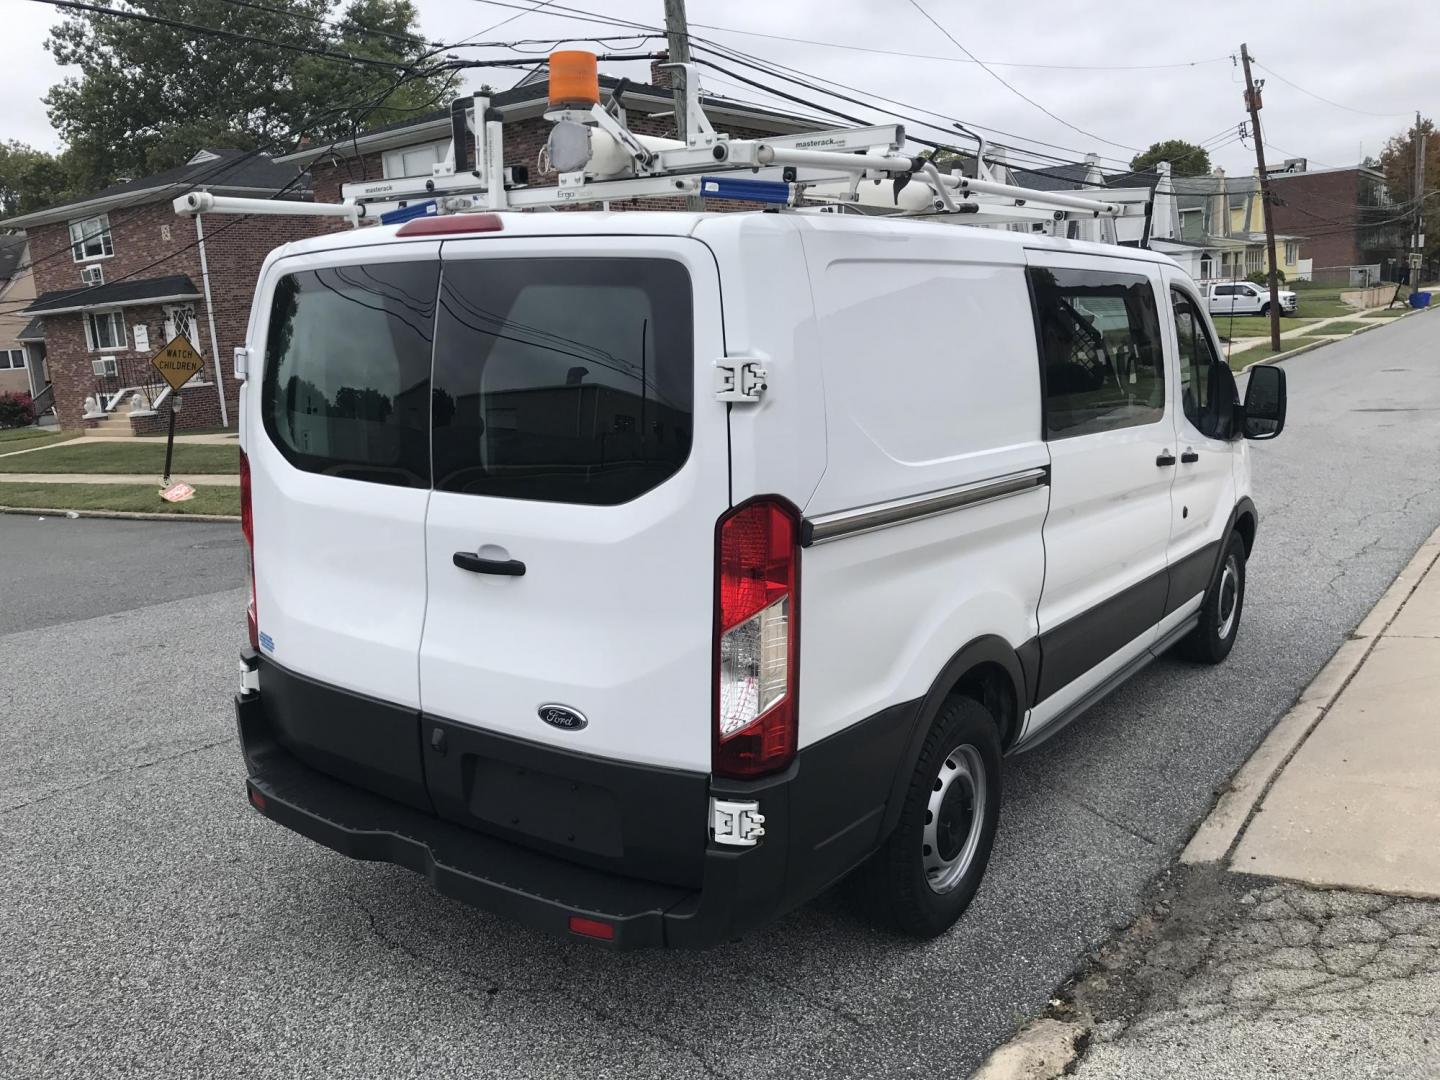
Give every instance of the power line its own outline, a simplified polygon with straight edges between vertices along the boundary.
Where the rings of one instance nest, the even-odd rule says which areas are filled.
[[[930,112],[916,106],[908,105],[872,92],[863,91],[829,79],[770,61],[740,51],[713,40],[692,33],[687,35],[692,42],[711,46],[715,51],[739,62],[745,62],[745,60],[761,61],[778,70],[770,70],[766,73],[793,82],[799,82],[779,73],[783,71],[787,71],[856,92],[890,101],[903,107],[925,112]],[[664,32],[658,27],[637,21],[612,17],[584,9],[553,2],[546,10],[552,16],[596,23],[610,26],[633,29],[657,34]],[[1083,156],[1086,152],[994,128],[989,126],[966,121],[967,126],[994,133],[1007,138],[1012,138],[1077,155]],[[471,0],[474,2],[496,7],[526,11],[534,9],[506,0]],[[845,100],[844,95],[836,94],[824,87],[808,86],[807,88]],[[1128,170],[1129,163],[1120,159],[1105,157],[1105,159],[1116,163]],[[938,128],[936,130],[948,130],[917,120],[922,126]],[[819,108],[815,103],[801,100],[801,103],[813,108]],[[1099,138],[1081,129],[1074,129],[1088,137]],[[1056,158],[1057,163],[1073,163],[1066,159]],[[833,115],[844,116],[830,109],[823,109]],[[1136,149],[1122,144],[1111,144],[1127,149]],[[875,104],[860,102],[867,107],[876,108]],[[751,84],[762,90],[767,89],[752,82]],[[954,122],[954,117],[945,117],[949,122]],[[1006,149],[1019,149],[1011,146]],[[933,113],[931,115],[944,115]],[[1038,155],[1043,157],[1049,155]],[[1110,142],[1102,139],[1103,142]]]
[[[1108,144],[1139,153],[1144,152],[1139,148],[1107,139],[1070,123],[1025,94],[977,58],[939,22],[925,10],[917,0],[909,0],[910,4],[928,21],[958,48],[974,61],[993,78],[1014,94],[1060,124],[1085,136]]]
[[[1086,152],[997,129],[969,121],[960,121],[955,117],[891,98],[877,92],[865,90],[721,46],[717,50],[702,45],[700,49],[793,84],[855,104],[892,115],[911,123],[949,134],[955,124],[1021,140],[1082,157]],[[836,87],[941,119],[945,124],[939,125],[910,117],[867,100],[853,98],[829,88]],[[1062,158],[997,142],[992,145],[1042,158],[1049,158],[1058,164],[1073,164],[1075,158]],[[1103,159],[1115,162],[1128,171],[1129,162],[1107,157]],[[801,103],[814,108],[822,107],[800,98]],[[751,82],[753,86],[767,90],[763,83]],[[809,78],[827,85],[821,86],[805,80]]]
[[[126,210],[153,203],[159,198],[183,194],[199,189],[214,177],[284,142],[293,142],[295,146],[319,123],[331,116],[346,112],[367,111],[374,108],[407,82],[426,77],[427,73],[413,71],[403,73],[375,98],[327,109],[313,114],[299,127],[267,141],[237,158],[223,159],[197,176],[165,186],[169,190],[160,195],[152,191],[143,192],[130,202],[120,204],[110,210]],[[72,252],[73,244],[67,244],[15,268],[18,273]],[[190,244],[107,283],[111,284],[125,280],[167,261],[196,244]],[[427,109],[448,92],[448,88],[443,88],[427,101],[402,111],[415,112]],[[292,189],[305,175],[298,171],[296,178],[268,198],[276,198]],[[32,300],[18,300],[4,302],[26,307],[36,301]],[[340,139],[332,142],[321,150],[332,149],[348,140]],[[213,236],[237,223],[231,222],[214,231]]]
[[[311,15],[301,11],[276,7],[251,0],[223,0],[223,2],[239,7],[266,12],[307,22],[330,32],[338,32],[340,26],[346,24],[363,33],[409,45],[419,45],[441,50],[449,47],[441,43],[429,41],[419,37],[401,34],[370,27],[360,23],[347,15],[341,24],[333,24],[321,16]]]
[[[1400,116],[1410,116],[1408,112],[1402,113],[1376,112],[1354,108],[1322,96],[1294,82],[1282,75],[1271,67],[1252,60],[1254,66],[1259,67],[1292,88],[1333,107],[1361,115],[1382,118],[1388,118]]]
[[[953,63],[1036,69],[1058,70],[1112,71],[1186,68],[1227,60],[1229,55],[1192,61],[1157,64],[1129,65],[1100,65],[1054,64],[989,60],[983,61],[968,56],[964,58],[886,49],[761,32],[701,23],[691,22],[692,26],[721,32],[872,54]]]
[[[82,11],[116,18],[129,19],[184,30],[196,34],[238,41],[249,44],[260,44],[282,50],[315,56],[348,63],[404,71],[410,66],[401,62],[359,56],[301,44],[281,42],[235,31],[151,15],[135,11],[104,7],[75,0],[31,0],[34,2],[69,10]]]

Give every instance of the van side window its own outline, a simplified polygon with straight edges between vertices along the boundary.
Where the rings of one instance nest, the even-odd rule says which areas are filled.
[[[1160,422],[1165,410],[1164,363],[1154,291],[1148,277],[1107,271],[1031,268],[1029,274],[1035,302],[1043,375],[1046,438],[1062,438]]]
[[[430,483],[429,445],[430,369],[438,263],[412,262],[341,266],[289,274],[277,281],[270,315],[261,400],[264,427],[279,451],[297,468],[314,473],[389,485],[427,487]]]
[[[1209,438],[1226,439],[1232,435],[1235,384],[1228,367],[1218,356],[1194,301],[1184,292],[1172,288],[1171,297],[1178,345],[1182,404],[1184,414],[1194,427]]]
[[[444,264],[434,363],[434,465],[436,490],[476,495],[596,505],[617,505],[643,494],[677,472],[689,456],[693,423],[693,309],[689,274],[678,261],[648,258],[552,258],[457,260]]]

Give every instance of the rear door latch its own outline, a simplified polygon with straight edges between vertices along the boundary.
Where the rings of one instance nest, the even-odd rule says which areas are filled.
[[[711,797],[711,830],[716,843],[731,846],[755,846],[765,834],[765,815],[759,812],[759,803],[754,801],[735,801],[718,799]]]
[[[726,357],[715,361],[716,375],[715,390],[717,401],[734,403],[757,403],[766,389],[767,370],[758,360],[734,357]]]

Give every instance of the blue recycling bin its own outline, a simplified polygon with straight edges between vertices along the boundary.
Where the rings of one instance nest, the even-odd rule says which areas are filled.
[[[1428,307],[1431,301],[1432,293],[1417,291],[1410,294],[1409,301],[1410,306],[1415,309],[1422,309]]]

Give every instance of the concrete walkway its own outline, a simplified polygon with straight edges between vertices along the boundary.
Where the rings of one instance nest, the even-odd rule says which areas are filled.
[[[1440,572],[1435,563],[1440,545],[1429,545],[1429,567],[1399,612],[1382,632],[1352,678],[1279,775],[1244,830],[1229,862],[1231,869],[1319,885],[1440,898]]]
[[[1370,316],[1393,309],[1382,307],[1357,309],[1353,312],[1337,316],[1325,317],[1298,327],[1282,331],[1280,336],[1282,340],[1317,337],[1339,340],[1352,335],[1348,334],[1327,334],[1325,328],[1330,325],[1365,319]],[[1269,343],[1268,320],[1245,316],[1248,321],[1253,320],[1260,330],[1254,335],[1247,334],[1232,336],[1229,341],[1229,352],[1231,356]],[[1218,330],[1223,324],[1224,316],[1211,316]],[[1378,325],[1383,325],[1391,319],[1371,319]],[[1402,318],[1417,312],[1407,309],[1405,315],[1398,315],[1394,318]]]
[[[159,484],[159,474],[94,474],[72,473],[0,473],[0,486],[7,483],[30,484],[93,484],[116,485]],[[197,487],[206,486],[219,486],[234,487],[239,485],[239,474],[217,473],[213,474],[172,474],[171,482],[182,481]],[[3,501],[3,487],[0,487],[0,501]]]
[[[1109,944],[1053,1004],[1050,1016],[1034,1023],[990,1058],[975,1080],[1051,1080],[1066,1072],[1085,1080],[1210,1080],[1264,1076],[1342,1080],[1365,1077],[1440,1077],[1440,530],[1435,531],[1379,602],[1238,772],[1183,852],[1180,865],[1161,876],[1149,911]]]
[[[47,442],[43,445],[8,451],[0,450],[0,457],[17,456],[21,454],[39,453],[60,447],[70,447],[82,445],[119,443],[128,445],[143,444],[152,441],[161,441],[161,437],[109,437],[81,436],[76,438]],[[238,435],[232,432],[191,435],[176,434],[175,443],[221,445],[238,445]]]

